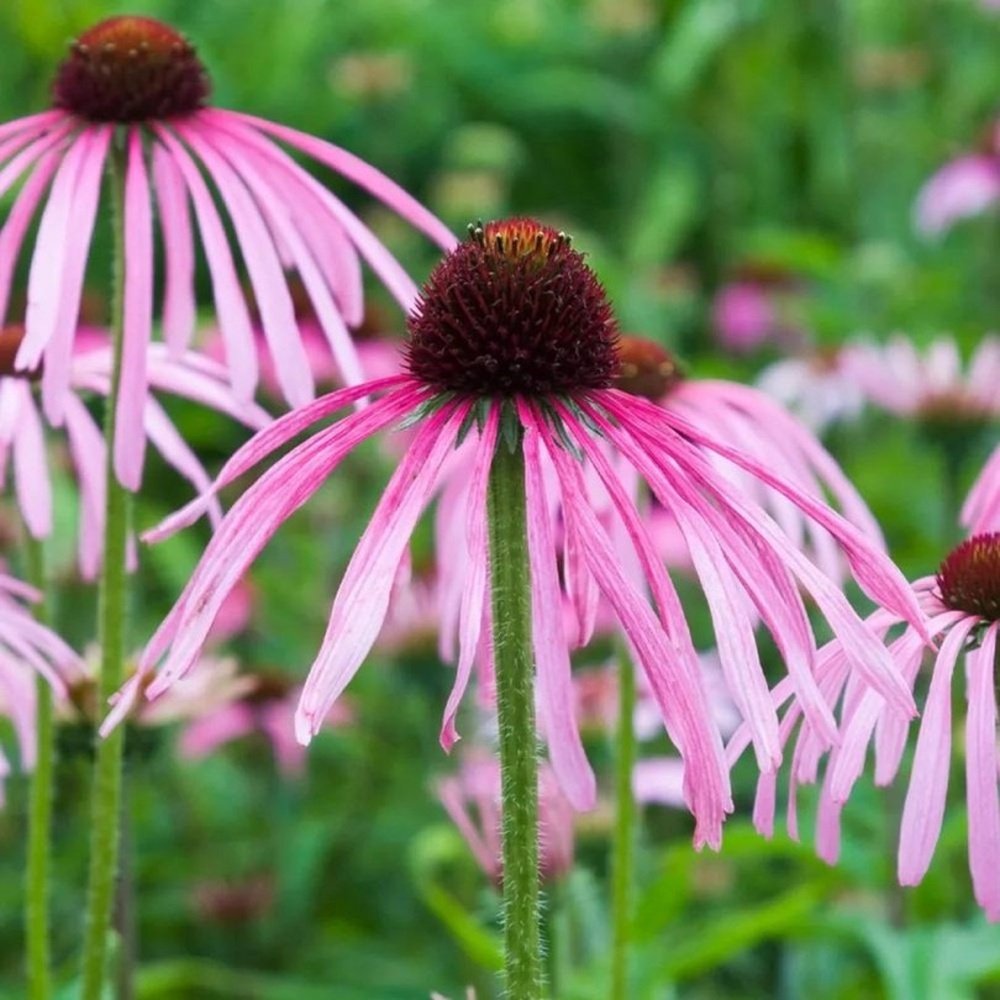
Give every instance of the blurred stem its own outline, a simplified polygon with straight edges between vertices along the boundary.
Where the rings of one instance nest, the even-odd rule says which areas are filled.
[[[25,927],[29,1000],[48,1000],[52,991],[51,975],[49,893],[52,811],[55,751],[52,691],[47,680],[40,675],[35,676],[36,697],[36,761],[31,781],[29,809]],[[46,599],[47,592],[43,545],[26,530],[25,543],[28,581],[43,595],[35,607],[35,618],[44,625],[48,618]]]
[[[551,993],[554,999],[564,994],[573,968],[573,956],[571,896],[569,889],[569,873],[552,883],[549,890],[551,894],[549,946],[551,974]]]
[[[98,605],[98,631],[101,655],[97,705],[102,708],[122,683],[124,655],[127,525],[129,493],[120,485],[114,471],[114,447],[116,413],[121,377],[123,310],[125,154],[117,145],[112,156],[114,255],[113,286],[113,370],[104,419],[106,504],[103,556]],[[81,997],[85,1000],[101,1000],[107,964],[107,949],[117,873],[121,804],[122,766],[126,726],[120,724],[104,739],[96,739],[92,802],[89,883],[86,909]]]
[[[636,702],[636,685],[634,667],[629,654],[623,643],[618,655],[619,688],[615,780],[615,821],[611,870],[613,886],[612,891],[613,927],[611,1000],[629,1000],[629,943],[631,928],[632,891],[634,876],[636,810],[632,788],[632,778],[637,756],[637,745],[633,720]]]
[[[528,557],[524,457],[519,443],[513,452],[501,440],[493,459],[488,486],[489,557],[492,598],[492,620],[502,783],[502,862],[505,953],[504,984],[508,1000],[539,1000],[542,995],[541,939],[539,921],[538,769],[533,682],[534,665],[531,628],[530,566]]]

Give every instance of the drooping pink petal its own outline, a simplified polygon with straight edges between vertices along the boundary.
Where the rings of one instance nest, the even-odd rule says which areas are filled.
[[[445,407],[421,423],[410,447],[387,486],[365,532],[356,547],[337,593],[324,639],[305,684],[295,719],[296,737],[306,745],[319,730],[326,715],[369,652],[384,621],[396,573],[416,523],[437,484],[440,467],[454,446],[456,434],[472,403],[468,402]]]
[[[36,538],[48,538],[52,529],[52,488],[48,469],[43,428],[28,385],[23,383],[19,385],[21,400],[14,440],[14,461],[15,483],[19,508],[32,535]]]
[[[78,544],[80,573],[84,580],[96,579],[102,561],[105,511],[105,447],[102,434],[82,402],[75,394],[70,394],[66,401],[65,421],[71,459],[76,470],[80,492],[79,535]]]
[[[939,836],[944,812],[951,756],[952,734],[951,685],[956,660],[968,635],[975,623],[974,619],[965,619],[954,626],[942,643],[935,665],[922,717],[910,781],[901,819],[898,870],[900,885],[916,885],[921,881],[928,867]]]
[[[149,181],[145,163],[141,129],[137,127],[130,131],[125,183],[124,212],[124,295],[120,381],[115,423],[113,450],[115,472],[119,482],[128,489],[137,491],[141,483],[146,437],[142,432],[144,407],[147,399],[147,352],[152,332],[153,294],[153,236]]]
[[[540,717],[552,767],[566,796],[578,811],[592,809],[596,798],[596,779],[586,757],[574,713],[574,700],[569,652],[564,628],[555,549],[543,479],[538,434],[522,407],[527,529],[531,584],[532,634]]]
[[[261,324],[275,367],[277,378],[283,394],[291,405],[300,406],[312,400],[315,393],[314,381],[299,333],[292,301],[272,236],[253,199],[238,174],[203,137],[196,125],[179,123],[175,126],[179,134],[199,157],[218,189],[232,221],[239,246],[248,271],[261,319]]]
[[[997,709],[994,664],[1000,623],[995,622],[985,631],[980,649],[967,653],[968,691],[968,706],[966,736],[966,770],[969,835],[969,862],[976,899],[992,922],[1000,920],[1000,797],[998,789]]]
[[[1000,530],[1000,445],[993,452],[977,479],[964,504],[961,513],[961,523],[974,534]]]
[[[263,429],[237,451],[225,464],[213,483],[210,493],[200,496],[144,534],[143,540],[149,542],[158,541],[193,523],[204,514],[212,496],[221,489],[314,423],[361,398],[386,390],[399,392],[401,413],[417,408],[431,393],[407,376],[393,376],[388,378],[336,391],[321,397],[309,404],[289,412]],[[376,431],[370,428],[359,431],[362,437]]]
[[[60,157],[51,151],[40,159],[35,169],[18,194],[4,225],[0,231],[0,322],[6,323],[8,317],[10,292],[16,263],[27,231],[39,203],[60,161]]]
[[[437,218],[395,183],[375,168],[343,149],[312,136],[283,125],[243,113],[213,110],[213,119],[232,117],[248,124],[258,131],[272,135],[307,154],[365,189],[425,234],[445,251],[450,251],[457,243],[456,238]]]
[[[587,502],[579,469],[554,441],[551,446],[545,441],[543,425],[536,425],[559,474],[568,529],[580,532],[581,544],[598,586],[615,609],[663,714],[667,730],[685,761],[685,799],[696,819],[695,846],[720,845],[724,816],[733,808],[720,737],[699,678],[692,680],[646,603],[622,570],[605,532]]]
[[[153,174],[161,227],[164,257],[163,330],[164,339],[172,355],[177,357],[187,348],[194,331],[196,319],[196,306],[194,293],[195,263],[194,240],[186,188],[176,165],[164,146],[158,143],[153,146],[152,156]]]
[[[233,506],[207,547],[200,562],[178,602],[147,645],[139,666],[149,668],[164,651],[165,642],[173,642],[168,657],[146,693],[153,699],[191,667],[226,596],[283,521],[315,492],[333,469],[358,444],[408,412],[412,397],[404,392],[382,398],[367,408],[320,432],[290,452],[266,472]]]
[[[442,747],[449,753],[458,737],[455,720],[459,706],[465,692],[478,649],[483,620],[487,587],[488,561],[486,522],[487,518],[487,490],[492,459],[496,445],[499,422],[499,408],[493,405],[489,410],[476,447],[476,453],[466,504],[464,557],[468,564],[460,602],[458,658],[455,681],[444,711],[440,740]]]
[[[17,368],[31,368],[37,365],[46,347],[60,331],[64,341],[68,327],[70,343],[78,311],[88,250],[98,203],[104,164],[112,132],[108,126],[98,126],[84,132],[68,150],[56,174],[40,223],[28,279],[28,297],[25,322],[25,336],[15,359]],[[59,417],[59,396],[51,392],[44,409]],[[45,377],[50,384],[65,386],[65,372],[57,369],[55,377],[49,377],[47,364]]]
[[[206,184],[187,152],[170,131],[163,126],[153,124],[153,130],[183,178],[193,205],[212,281],[214,299],[234,391],[238,398],[247,401],[252,398],[258,379],[257,357],[249,314],[239,283],[227,236]]]

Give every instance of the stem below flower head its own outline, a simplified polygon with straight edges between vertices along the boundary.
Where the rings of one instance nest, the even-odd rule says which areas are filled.
[[[113,367],[110,392],[105,403],[104,435],[106,448],[106,516],[98,608],[98,630],[101,653],[98,705],[102,707],[123,682],[126,570],[129,500],[128,492],[120,485],[114,470],[114,445],[117,403],[121,378],[124,275],[124,201],[125,155],[116,147],[111,178],[114,212],[113,334]],[[106,972],[108,935],[110,930],[118,862],[122,773],[125,727],[121,724],[96,745],[92,799],[89,884],[86,908],[81,1000],[101,1000]]]
[[[55,750],[52,691],[47,680],[39,675],[35,678],[36,698],[36,761],[31,781],[29,811],[25,927],[27,974],[30,1000],[48,1000],[52,992],[49,934],[49,866]],[[35,617],[44,624],[47,618],[44,555],[42,543],[26,532],[27,580],[44,595],[35,608]]]
[[[633,875],[635,846],[635,826],[636,810],[632,787],[632,781],[637,755],[637,744],[633,719],[636,702],[636,685],[634,668],[629,654],[623,643],[618,656],[618,721],[616,738],[615,821],[611,870],[613,886],[612,892],[613,926],[611,1000],[628,1000],[629,977],[628,947],[630,938]]]
[[[539,907],[538,804],[538,761],[534,706],[534,658],[532,649],[530,567],[528,556],[524,459],[520,444],[512,451],[505,440],[499,441],[490,472],[488,495],[489,549],[493,637],[502,781],[502,863],[505,952],[505,992],[509,1000],[539,1000],[542,994],[542,973]]]

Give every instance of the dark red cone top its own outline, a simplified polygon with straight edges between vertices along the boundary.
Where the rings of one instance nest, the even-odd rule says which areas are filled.
[[[415,378],[437,389],[481,396],[547,396],[610,386],[618,369],[617,326],[603,287],[567,236],[530,219],[516,218],[470,227],[470,236],[443,259],[431,274],[408,324],[407,366]]]
[[[663,398],[684,376],[671,353],[658,343],[650,339],[624,334],[619,341],[619,371],[614,383],[615,387],[631,394],[657,401]]]
[[[954,610],[981,617],[989,621],[1000,621],[1000,532],[976,535],[962,543],[949,554],[941,565],[936,578],[944,604]]]
[[[85,119],[121,123],[164,119],[193,112],[203,106],[210,89],[207,75],[193,48],[181,34],[159,21],[141,16],[121,16],[102,21],[82,34],[70,47],[70,53],[60,67],[53,88],[53,104]]]

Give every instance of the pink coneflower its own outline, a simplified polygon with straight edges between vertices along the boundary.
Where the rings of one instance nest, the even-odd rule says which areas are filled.
[[[224,745],[258,732],[267,739],[279,769],[285,776],[294,777],[303,773],[306,761],[306,748],[295,739],[294,717],[301,689],[280,675],[270,674],[241,674],[241,687],[236,696],[202,713],[183,730],[179,747],[182,755],[194,759],[203,758]],[[335,703],[325,721],[325,725],[332,727],[352,722],[353,714],[345,699]]]
[[[969,860],[976,899],[991,920],[1000,921],[1000,794],[998,790],[997,702],[997,640],[1000,629],[1000,533],[975,535],[951,551],[936,574],[913,584],[937,647],[922,714],[900,831],[898,874],[901,885],[917,885],[926,873],[942,829],[956,729],[953,723],[952,687],[956,664],[964,656],[967,706],[964,728],[966,787],[969,829]],[[896,777],[905,749],[910,722],[897,713],[886,713],[883,698],[872,689],[862,690],[848,676],[842,648],[836,641],[822,651],[817,678],[831,704],[842,701],[843,724],[841,744],[831,752],[821,792],[816,842],[821,856],[833,864],[840,850],[840,813],[862,771],[869,742],[874,745],[875,783],[888,786]],[[891,612],[881,608],[869,620],[881,635],[904,624],[889,648],[908,685],[915,686],[926,652],[925,638]],[[816,782],[822,750],[808,725],[803,725],[793,755],[789,815],[790,831],[797,836],[795,785]],[[758,827],[769,834],[773,819],[775,776],[762,777],[756,814]],[[788,738],[801,714],[793,704],[782,721],[784,737]],[[747,742],[744,732],[730,749],[734,757]],[[790,693],[785,683],[774,692],[779,703]]]
[[[974,534],[996,531],[1000,531],[1000,445],[991,455],[972,488],[961,511],[961,523]]]
[[[464,755],[458,773],[440,780],[436,784],[437,796],[468,844],[476,860],[489,878],[498,885],[502,882],[501,833],[502,826],[501,777],[499,760],[487,752],[471,750]],[[543,765],[539,771],[539,870],[544,880],[557,880],[572,871],[574,853],[574,810],[564,796],[550,767]]]
[[[995,140],[991,140],[992,151],[962,155],[944,165],[926,182],[919,193],[914,211],[914,221],[917,229],[928,236],[939,236],[959,220],[980,214],[1000,199],[1000,159],[995,148]]]
[[[7,575],[0,573],[0,716],[6,716],[11,720],[19,749],[19,762],[22,770],[32,770],[36,761],[35,702],[36,696],[35,675],[42,675],[57,694],[65,694],[67,683],[83,667],[79,656],[53,632],[39,623],[27,609],[24,603],[38,600],[40,596],[34,589]],[[3,800],[3,777],[10,773],[10,763],[0,748],[0,805]]]
[[[25,179],[0,235],[0,322],[6,313],[13,272],[28,227],[46,193],[29,275],[25,340],[17,355],[17,368],[32,369],[45,360],[41,394],[50,420],[60,421],[69,383],[69,355],[104,173],[119,140],[124,167],[124,288],[123,369],[114,467],[123,485],[138,487],[145,438],[130,431],[142,424],[148,345],[152,335],[154,286],[154,204],[163,236],[163,333],[173,355],[186,349],[195,321],[195,224],[201,233],[234,390],[248,401],[258,380],[249,316],[218,204],[224,205],[249,276],[284,396],[295,405],[311,399],[313,382],[302,344],[295,333],[294,312],[285,276],[286,267],[299,273],[346,381],[359,382],[360,372],[347,328],[362,321],[363,301],[360,259],[364,259],[406,310],[413,304],[417,290],[398,263],[356,215],[290,158],[279,142],[315,160],[362,187],[447,249],[455,240],[445,227],[389,179],[347,151],[288,127],[238,112],[209,107],[209,79],[192,46],[174,29],[149,17],[127,16],[107,19],[80,35],[55,77],[52,110],[0,125],[0,194]]]
[[[982,338],[964,370],[961,356],[954,339],[940,337],[921,352],[906,336],[897,334],[884,344],[862,343],[854,345],[845,363],[847,373],[855,379],[869,401],[891,413],[916,419],[928,425],[940,424],[978,426],[1000,418],[1000,338],[989,334]]]
[[[559,509],[578,570],[609,600],[659,705],[669,734],[685,760],[685,798],[696,818],[696,843],[719,844],[724,816],[731,807],[727,766],[680,603],[633,502],[607,457],[609,449],[646,481],[658,501],[675,513],[700,567],[709,603],[727,622],[724,652],[739,679],[733,694],[753,728],[762,766],[772,769],[780,759],[777,722],[753,637],[754,608],[775,635],[808,716],[833,741],[837,726],[811,675],[816,647],[801,593],[807,591],[850,651],[851,663],[905,715],[913,710],[912,697],[875,636],[867,630],[838,587],[803,556],[770,516],[720,474],[712,456],[720,456],[779,492],[838,539],[861,586],[914,624],[921,621],[916,601],[900,574],[863,533],[763,463],[670,410],[612,387],[619,363],[616,325],[603,289],[566,236],[530,220],[516,219],[480,226],[436,267],[409,322],[407,373],[331,394],[284,417],[255,437],[225,465],[214,488],[221,488],[309,426],[364,396],[379,396],[369,407],[319,431],[285,455],[238,500],[216,533],[177,604],[146,648],[143,672],[163,661],[146,694],[155,698],[192,667],[220,604],[280,524],[318,488],[346,454],[370,436],[403,422],[414,426],[411,445],[399,463],[349,564],[336,596],[324,641],[305,685],[297,716],[298,738],[307,743],[368,654],[383,622],[394,581],[416,523],[442,483],[443,468],[461,440],[476,451],[464,509],[465,551],[456,686],[445,712],[452,718],[468,681],[482,633],[488,574],[485,487],[499,449],[522,449],[524,464],[538,703],[553,769],[573,806],[586,809],[594,800],[595,784],[575,725],[552,509]],[[600,480],[642,567],[656,610],[633,582],[590,502],[585,475]],[[196,519],[208,501],[202,497],[149,536],[157,539]],[[135,680],[124,701],[147,681]]]
[[[90,395],[107,396],[111,385],[112,353],[108,338],[101,332],[85,328],[78,332],[67,372],[69,391],[62,403],[71,460],[80,488],[79,567],[84,579],[95,578],[101,564],[105,514],[104,443],[101,432],[84,402]],[[25,334],[22,327],[0,329],[0,486],[4,483],[9,469],[13,470],[13,489],[22,515],[30,533],[41,540],[52,532],[52,484],[45,444],[44,424],[35,392],[37,372],[16,371],[10,364]],[[257,430],[266,425],[272,418],[254,403],[239,403],[233,396],[222,366],[187,350],[173,357],[164,344],[152,344],[148,349],[146,379],[152,389],[191,400],[226,414]],[[148,439],[167,462],[201,491],[209,487],[211,479],[157,400],[147,393],[143,399],[139,423],[132,432]],[[216,503],[213,520],[221,514]]]

